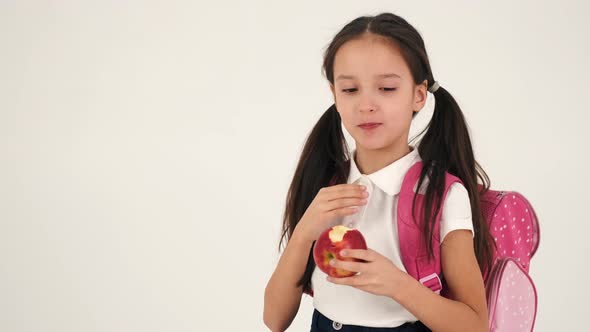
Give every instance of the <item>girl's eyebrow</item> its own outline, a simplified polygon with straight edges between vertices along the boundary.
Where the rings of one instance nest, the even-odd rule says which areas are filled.
[[[386,73],[388,74],[383,74],[375,75],[375,77],[380,78],[388,78],[392,77],[401,78],[400,76],[394,73]],[[346,75],[340,74],[336,79],[336,80],[349,79],[353,79],[356,77],[352,75]]]

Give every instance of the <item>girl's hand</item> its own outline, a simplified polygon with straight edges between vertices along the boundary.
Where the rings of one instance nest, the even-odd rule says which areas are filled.
[[[336,258],[332,259],[331,265],[337,268],[361,273],[350,277],[340,278],[327,277],[327,280],[335,284],[351,286],[364,291],[377,295],[387,296],[393,298],[400,288],[404,286],[409,280],[410,276],[398,268],[386,257],[371,249],[346,249],[341,252],[341,256],[356,258],[366,261],[364,262],[354,262],[337,260]]]
[[[304,237],[311,241],[315,241],[323,231],[332,226],[333,221],[338,217],[355,214],[358,210],[358,207],[367,203],[368,194],[364,186],[353,184],[341,184],[332,186],[321,188],[315,198],[310,204],[302,217],[296,227],[296,231],[303,233]]]

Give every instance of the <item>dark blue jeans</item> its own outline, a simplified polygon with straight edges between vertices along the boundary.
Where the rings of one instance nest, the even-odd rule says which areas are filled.
[[[400,326],[392,328],[382,328],[366,327],[354,325],[345,325],[331,320],[322,314],[316,309],[314,309],[311,327],[311,332],[387,332],[431,332],[424,324],[419,321],[412,323],[406,323]]]

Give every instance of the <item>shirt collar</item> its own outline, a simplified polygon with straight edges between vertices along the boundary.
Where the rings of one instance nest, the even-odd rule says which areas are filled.
[[[354,156],[356,155],[356,147],[352,153],[350,159],[350,169],[347,183],[349,184],[357,182],[360,178],[365,177],[371,180],[376,186],[389,195],[393,196],[399,193],[405,174],[414,163],[421,160],[416,147],[412,151],[401,158],[373,173],[366,175],[361,173],[356,164]]]

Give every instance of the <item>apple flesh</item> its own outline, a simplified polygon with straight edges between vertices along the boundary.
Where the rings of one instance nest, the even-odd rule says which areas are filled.
[[[321,271],[332,277],[340,278],[352,276],[358,273],[333,267],[329,264],[332,259],[336,258],[343,261],[350,261],[363,262],[363,260],[349,257],[342,257],[339,252],[344,249],[367,249],[365,238],[359,230],[351,228],[342,225],[338,225],[327,229],[320,235],[315,243],[313,253],[314,261]]]

